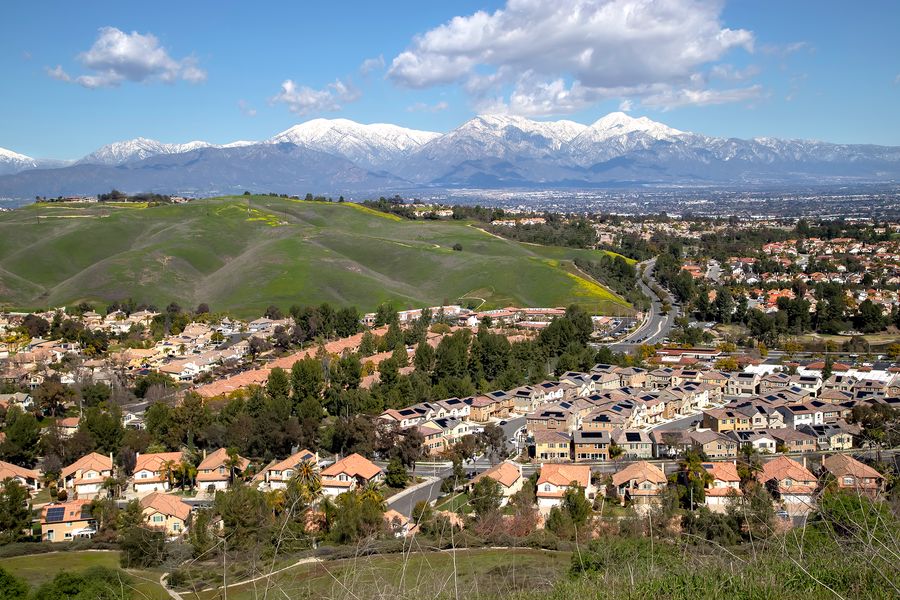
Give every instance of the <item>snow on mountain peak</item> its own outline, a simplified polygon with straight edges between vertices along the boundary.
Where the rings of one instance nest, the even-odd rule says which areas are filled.
[[[637,132],[643,133],[655,139],[670,139],[685,133],[652,120],[646,117],[635,118],[623,112],[612,112],[601,118],[591,125],[592,137],[596,140],[609,138]]]
[[[0,147],[0,160],[6,161],[27,162],[32,162],[35,160],[30,157],[7,149]]]

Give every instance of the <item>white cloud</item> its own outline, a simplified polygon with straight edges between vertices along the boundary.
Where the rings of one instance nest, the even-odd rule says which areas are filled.
[[[408,48],[393,59],[387,74],[398,85],[414,88],[459,83],[471,94],[477,107],[496,103],[497,99],[511,111],[533,115],[573,112],[609,97],[621,97],[623,89],[639,95],[666,87],[672,90],[691,85],[692,78],[736,48],[753,51],[754,37],[749,30],[725,28],[721,22],[722,1],[715,0],[508,0],[506,6],[491,13],[480,11],[468,16],[459,16],[414,38]]]
[[[429,104],[421,102],[414,103],[406,108],[406,112],[429,112],[433,113],[445,110],[449,108],[449,104],[444,101],[440,101],[434,104]]]
[[[89,73],[74,77],[70,76],[59,66],[53,69],[47,69],[48,75],[58,80],[77,83],[87,88],[112,87],[117,86],[126,81],[137,82],[153,81],[174,82],[180,79],[192,83],[198,83],[206,80],[207,73],[199,67],[195,58],[190,56],[180,60],[172,58],[154,35],[135,32],[126,33],[114,27],[104,27],[99,30],[98,37],[90,49],[78,55],[77,59]]]
[[[809,53],[815,53],[815,47],[807,42],[802,41],[783,44],[763,44],[760,49],[763,54],[784,58],[801,51],[806,51]]]
[[[291,112],[302,115],[317,112],[330,112],[340,110],[344,104],[356,101],[361,97],[361,93],[349,82],[344,82],[339,79],[322,89],[314,89],[307,86],[298,86],[293,80],[287,79],[282,84],[282,90],[270,100],[274,103],[285,103]]]
[[[46,72],[51,78],[66,82],[71,82],[71,77],[64,70],[61,66],[62,65],[58,65],[54,68],[46,68]]]
[[[257,110],[251,106],[250,106],[248,102],[242,99],[238,101],[238,108],[242,114],[249,117],[253,117],[257,115]]]
[[[898,73],[894,79],[894,84],[899,85],[900,85],[900,73],[899,75]]]
[[[644,106],[668,110],[685,106],[705,106],[755,100],[764,96],[762,85],[754,85],[749,87],[728,89],[672,89],[644,97],[641,102]]]
[[[359,71],[362,76],[366,76],[372,72],[383,70],[385,66],[385,61],[383,55],[378,55],[380,56],[365,59],[361,64],[359,68]]]
[[[633,102],[629,99],[625,99],[620,102],[619,107],[619,111],[624,112],[630,112],[633,108]]]

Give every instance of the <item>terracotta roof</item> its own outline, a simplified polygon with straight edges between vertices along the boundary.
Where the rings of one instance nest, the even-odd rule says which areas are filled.
[[[0,461],[0,482],[8,478],[15,478],[15,477],[40,479],[40,471],[25,468],[8,462]]]
[[[220,448],[203,459],[198,467],[197,481],[205,481],[218,480],[222,478],[216,472],[220,466],[224,466],[228,458],[228,451],[224,448]],[[240,463],[238,467],[241,471],[246,470],[250,463],[249,460],[238,455]],[[213,471],[213,473],[207,473],[203,471]]]
[[[645,461],[640,461],[631,464],[613,475],[612,482],[617,487],[633,480],[639,483],[646,481],[657,484],[663,484],[667,483],[667,479],[663,471],[657,466]]]
[[[508,461],[505,461],[478,475],[473,480],[473,484],[485,477],[489,477],[495,480],[505,487],[510,488],[521,476],[519,469],[516,465]]]
[[[51,509],[56,509],[63,508],[62,518],[54,518],[53,523],[68,523],[82,521],[92,520],[91,505],[92,501],[85,499],[77,499],[62,503],[50,503],[42,507],[41,516],[41,524],[48,524],[47,519],[47,512]]]
[[[373,478],[381,472],[380,468],[369,460],[358,454],[354,453],[336,462],[325,469],[321,473],[323,477],[335,477],[342,473],[346,474],[353,477],[360,477],[366,480]]]
[[[306,449],[303,449],[281,461],[273,464],[264,469],[264,471],[283,471],[297,468],[302,462],[307,461],[314,463],[316,462],[316,454]]]
[[[61,477],[65,479],[80,470],[112,471],[112,460],[107,456],[93,452],[84,456],[65,468],[61,472]]]
[[[138,455],[133,472],[136,473],[143,470],[157,472],[161,470],[163,464],[167,462],[180,463],[182,459],[182,452],[169,452],[165,453],[151,453]]]
[[[585,465],[578,465],[547,463],[542,466],[537,484],[548,483],[561,487],[565,487],[569,485],[574,481],[581,486],[587,488],[590,483],[590,467]],[[538,494],[541,495],[539,490]]]
[[[800,486],[791,486],[791,488],[797,488],[801,487],[814,489],[817,481],[816,477],[807,469],[797,462],[784,456],[780,456],[772,460],[764,463],[761,472],[756,475],[760,482],[765,483],[773,479],[780,483],[788,478],[796,483],[805,484]]]
[[[154,492],[144,497],[140,501],[142,508],[154,510],[164,515],[177,517],[183,521],[186,521],[191,511],[191,507],[176,496]]]
[[[718,462],[704,463],[703,467],[714,479],[727,482],[739,482],[740,480],[735,464],[731,462],[723,461]]]
[[[830,472],[837,477],[848,475],[858,478],[868,478],[883,479],[884,477],[877,470],[847,455],[841,454],[835,454],[828,457],[823,460],[823,466]]]

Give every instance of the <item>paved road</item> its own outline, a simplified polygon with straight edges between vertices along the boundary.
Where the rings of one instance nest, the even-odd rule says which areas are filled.
[[[527,419],[523,416],[510,419],[500,426],[504,433],[504,437],[507,449],[511,451],[518,451],[519,447],[515,444],[510,443],[509,439],[513,437],[519,429],[525,426],[526,420]]]
[[[702,421],[702,414],[698,414],[689,416],[662,424],[652,428],[652,430],[667,431],[682,431],[694,428],[694,426]]]
[[[437,477],[438,479],[413,491],[407,493],[401,496],[395,496],[388,499],[387,502],[388,507],[397,511],[407,517],[411,516],[414,506],[421,501],[431,501],[436,499],[441,495],[440,491],[442,480],[451,474],[452,470],[446,467],[439,468],[423,467],[417,467],[414,473],[420,476]]]
[[[660,314],[662,307],[662,301],[644,281],[638,276],[637,283],[644,295],[650,299],[651,303],[648,318],[638,329],[621,341],[608,345],[612,350],[618,352],[628,352],[638,345],[656,343],[667,337],[674,324],[674,320],[678,315],[678,310],[673,306],[667,314]],[[656,259],[654,258],[641,264],[645,265],[644,272],[651,284],[655,283],[652,273]]]

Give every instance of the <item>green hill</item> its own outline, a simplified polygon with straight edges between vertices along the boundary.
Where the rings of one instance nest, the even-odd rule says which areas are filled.
[[[274,197],[244,196],[201,200],[178,206],[37,204],[0,215],[0,306],[27,308],[57,306],[79,301],[107,301],[129,297],[162,306],[173,300],[189,308],[206,301],[215,310],[228,310],[244,316],[258,315],[268,306],[328,302],[371,310],[384,301],[393,301],[398,308],[452,302],[468,297],[485,306],[560,306],[575,302],[598,312],[622,314],[631,311],[626,302],[575,269],[572,260],[596,251],[527,245],[499,238],[463,222],[407,221],[357,205],[300,201]],[[458,242],[463,251],[452,250]]]

